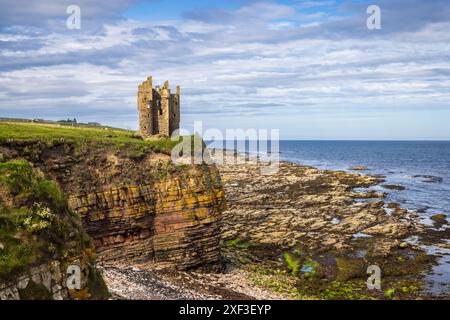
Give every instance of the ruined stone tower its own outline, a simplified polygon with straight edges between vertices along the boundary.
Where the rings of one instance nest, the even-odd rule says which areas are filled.
[[[180,87],[177,86],[175,94],[171,94],[168,81],[165,82],[163,87],[161,88],[157,86],[153,89],[153,83],[151,76],[139,86],[138,95],[139,127],[139,132],[144,138],[153,135],[162,135],[171,136],[174,131],[179,128],[180,118]]]

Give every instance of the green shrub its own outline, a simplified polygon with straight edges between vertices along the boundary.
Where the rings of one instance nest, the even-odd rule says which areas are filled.
[[[292,257],[291,256],[289,253],[284,253],[284,255],[283,255],[288,268],[291,271],[292,275],[296,275],[298,273],[300,265],[300,261],[299,260]]]
[[[63,251],[67,243],[68,230],[76,230],[75,218],[71,215],[64,195],[55,182],[46,180],[40,172],[34,169],[31,164],[24,160],[15,160],[0,164],[0,277],[5,278],[21,271],[27,266],[42,262]],[[80,239],[79,246],[83,246],[84,239]]]

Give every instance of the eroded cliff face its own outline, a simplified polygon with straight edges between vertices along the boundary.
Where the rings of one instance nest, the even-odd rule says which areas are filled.
[[[80,215],[84,230],[94,239],[94,247],[100,261],[105,263],[154,262],[162,266],[175,267],[180,270],[193,269],[220,269],[220,218],[225,205],[224,196],[219,174],[215,166],[197,165],[177,167],[172,165],[169,156],[154,152],[140,152],[130,147],[120,148],[112,144],[87,143],[82,147],[72,142],[61,140],[50,144],[37,141],[8,141],[0,144],[0,152],[5,160],[24,158],[43,171],[47,177],[57,181],[69,199],[69,205],[72,210]]]
[[[73,210],[80,214],[85,229],[91,236],[100,259],[106,262],[135,261],[140,262],[153,261],[157,263],[182,269],[198,268],[203,269],[220,269],[220,230],[219,223],[224,205],[223,191],[218,171],[213,167],[199,166],[186,168],[154,183],[140,186],[130,186],[99,191],[94,193],[72,194],[69,199],[69,204]]]

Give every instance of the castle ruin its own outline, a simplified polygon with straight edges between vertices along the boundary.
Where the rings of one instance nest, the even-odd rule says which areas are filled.
[[[158,85],[153,89],[153,81],[151,76],[139,86],[138,95],[139,127],[140,134],[144,137],[148,137],[154,135],[158,135],[171,136],[174,131],[179,129],[180,117],[180,87],[176,86],[176,93],[172,94],[167,80],[161,89]]]

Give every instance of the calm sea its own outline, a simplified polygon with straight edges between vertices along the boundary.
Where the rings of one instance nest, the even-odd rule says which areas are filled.
[[[379,186],[373,188],[389,192],[387,201],[395,201],[401,203],[403,207],[415,210],[419,209],[429,215],[439,213],[450,214],[450,141],[280,141],[280,159],[288,161],[326,169],[332,169],[347,170],[354,166],[365,166],[369,169],[363,173],[382,175],[386,178],[386,184],[395,184],[403,186],[407,189],[401,191],[387,190]]]
[[[425,213],[424,217],[440,213],[450,215],[450,141],[305,141],[283,140],[279,142],[280,160],[297,163],[323,169],[342,170],[354,172],[349,169],[355,166],[364,166],[369,169],[360,173],[384,176],[385,184],[404,186],[406,190],[386,190],[381,185],[373,188],[388,193],[387,201],[399,202],[403,207]],[[229,143],[215,141],[217,142],[207,142],[208,147],[217,148],[231,148]],[[244,145],[238,145],[236,141],[233,149],[243,152],[255,153],[250,150],[248,140]]]

